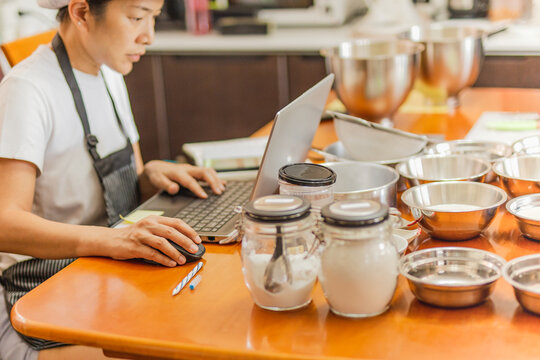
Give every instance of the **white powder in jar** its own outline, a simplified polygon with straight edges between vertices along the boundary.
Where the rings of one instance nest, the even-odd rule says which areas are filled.
[[[483,208],[481,207],[476,205],[464,204],[455,204],[450,203],[446,204],[442,204],[430,206],[425,209],[428,210],[435,211],[448,212],[462,212],[480,210]]]
[[[297,254],[288,256],[292,279],[292,283],[282,283],[283,288],[280,292],[274,293],[267,291],[264,287],[264,274],[268,264],[272,256],[271,254],[259,254],[253,253],[244,256],[244,262],[243,271],[246,284],[251,293],[252,297],[256,304],[262,307],[276,310],[280,310],[294,309],[308,304],[311,299],[311,292],[317,277],[320,265],[319,259],[315,256],[311,256],[305,260],[305,254]]]
[[[397,285],[398,269],[398,255],[394,246],[387,242],[382,242],[358,240],[359,241],[348,241],[342,245],[335,244],[324,249],[321,258],[321,268],[319,279],[326,298],[332,309],[343,315],[356,316],[365,316],[376,315],[386,310],[393,296]]]

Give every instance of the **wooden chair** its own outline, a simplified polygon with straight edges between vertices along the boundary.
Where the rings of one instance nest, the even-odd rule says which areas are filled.
[[[18,39],[12,42],[7,43],[0,45],[0,47],[8,63],[12,67],[33,53],[39,45],[46,44],[50,42],[53,38],[57,31],[56,29],[42,33],[38,34],[28,37]]]

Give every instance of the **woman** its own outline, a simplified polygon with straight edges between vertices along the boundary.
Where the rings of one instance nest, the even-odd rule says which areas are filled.
[[[41,47],[28,58],[12,69],[0,86],[0,229],[0,248],[7,253],[22,254],[26,257],[2,255],[2,281],[7,307],[0,310],[0,355],[1,359],[94,358],[103,356],[99,350],[77,346],[59,347],[43,350],[60,344],[32,339],[21,340],[9,323],[8,310],[18,298],[76,258],[82,256],[105,256],[117,259],[145,258],[170,267],[185,263],[185,259],[167,240],[173,241],[192,253],[196,252],[200,237],[181,220],[156,216],[147,218],[128,227],[115,229],[104,226],[113,224],[137,205],[139,195],[162,189],[174,195],[182,185],[201,197],[207,196],[196,180],[205,180],[214,192],[220,194],[224,189],[224,184],[213,170],[152,160],[143,166],[138,143],[138,134],[134,124],[122,75],[128,74],[154,38],[154,19],[160,12],[164,0],[38,0],[41,6],[58,9],[59,31],[51,45]]]

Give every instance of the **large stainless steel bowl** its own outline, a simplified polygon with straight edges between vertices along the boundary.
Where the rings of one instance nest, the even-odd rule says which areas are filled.
[[[540,192],[540,155],[529,155],[525,156],[511,157],[499,160],[493,164],[493,170],[498,176],[501,187],[504,188],[511,197],[516,197],[528,194]]]
[[[524,309],[537,315],[540,315],[540,254],[534,254],[516,258],[507,262],[503,269],[503,276],[513,287],[516,298],[520,304]]]
[[[385,118],[389,118],[403,102],[412,88],[418,69],[419,55],[424,46],[407,40],[385,39],[370,39],[366,38],[344,42],[336,47],[322,50],[321,54],[325,57],[327,71],[335,74],[334,88],[350,114],[372,121],[378,122]]]
[[[400,273],[407,278],[411,290],[418,300],[435,306],[457,308],[476,305],[486,300],[492,292],[494,283],[502,274],[502,269],[506,262],[503,258],[487,251],[469,248],[451,247],[443,247],[417,251],[403,257],[400,262]]]
[[[401,199],[411,210],[413,216],[419,220],[420,227],[432,237],[453,241],[466,240],[478,236],[490,223],[499,208],[507,199],[506,193],[499,187],[483,183],[460,181],[454,182],[434,182],[413,187],[407,190],[402,194]]]
[[[415,26],[400,37],[415,41],[425,46],[425,50],[421,55],[419,79],[427,85],[445,92],[448,99],[448,103],[454,106],[458,105],[457,95],[461,90],[474,84],[480,71],[484,55],[482,40],[485,36],[485,32],[477,28],[459,26],[454,24],[433,24],[423,27]]]
[[[523,235],[534,240],[540,241],[540,194],[529,194],[520,196],[509,201],[506,205],[507,211],[513,215],[516,219],[520,230]]]
[[[357,199],[361,199],[374,200],[385,204],[391,207],[395,207],[397,202],[396,191],[399,175],[395,170],[387,166],[365,162],[335,162],[331,163],[324,163],[323,165],[333,170],[337,176],[333,188],[334,200]]]
[[[427,183],[439,181],[477,181],[482,182],[491,169],[490,163],[485,160],[476,157],[464,155],[420,155],[422,156],[413,157],[398,164],[395,168],[401,176],[406,179],[407,185],[411,187]]]

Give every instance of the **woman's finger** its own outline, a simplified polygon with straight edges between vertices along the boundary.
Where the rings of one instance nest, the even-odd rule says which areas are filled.
[[[150,179],[152,184],[159,189],[161,189],[167,191],[170,195],[176,194],[179,190],[179,185],[170,179],[162,173],[156,173],[152,175],[151,179]]]
[[[171,244],[169,240],[160,236],[152,235],[147,237],[144,241],[145,245],[146,245],[158,250],[166,256],[175,261],[178,265],[182,265],[186,262],[186,258]]]
[[[207,198],[208,196],[206,193],[196,180],[187,172],[178,172],[176,171],[171,174],[171,179],[177,182],[184,187],[188,189],[192,192],[197,196],[201,198]]]
[[[201,243],[201,239],[196,231],[192,228],[185,222],[182,219],[160,216],[156,217],[158,222],[167,226],[169,226],[175,229],[189,238],[194,242],[198,244]]]
[[[213,169],[209,168],[194,168],[193,173],[194,171],[194,176],[207,182],[211,188],[214,193],[219,194],[223,192],[225,188],[224,183],[219,177],[217,173]]]
[[[200,249],[197,245],[193,240],[182,233],[173,227],[161,224],[159,224],[152,229],[152,234],[166,239],[172,241],[191,253],[195,253]]]

